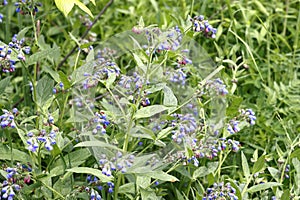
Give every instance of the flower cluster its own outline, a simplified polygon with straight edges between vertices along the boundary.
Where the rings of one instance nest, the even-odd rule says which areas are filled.
[[[199,163],[198,159],[205,158],[212,159],[218,156],[218,154],[222,151],[229,150],[233,150],[231,151],[236,152],[238,151],[240,147],[240,143],[237,141],[230,139],[210,137],[207,138],[203,138],[199,140],[194,138],[190,138],[186,140],[186,144],[190,149],[193,154],[192,156],[187,156],[185,151],[179,151],[174,155],[171,156],[174,157],[170,159],[174,160],[176,158],[182,160],[184,165],[186,165],[190,163],[197,167]]]
[[[87,98],[86,99],[82,97],[76,97],[72,99],[71,99],[69,103],[70,105],[74,105],[78,108],[84,108],[82,107],[86,106],[92,109],[95,107],[94,103],[94,99],[90,98],[91,99]]]
[[[253,113],[252,109],[245,109],[247,110],[242,109],[238,112],[240,112],[240,115],[233,119],[229,121],[229,122],[227,126],[227,131],[231,134],[232,134],[236,133],[240,131],[240,127],[239,126],[241,120],[245,121],[251,125],[251,126],[255,124],[256,117],[254,111]]]
[[[29,14],[31,12],[34,14],[38,12],[40,10],[37,8],[42,6],[42,3],[36,2],[33,0],[20,0],[20,1],[15,3],[16,8],[16,12],[19,13],[23,14],[21,15]]]
[[[148,42],[148,44],[147,45],[143,45],[143,48],[146,49],[146,54],[150,55],[150,53],[159,54],[164,51],[174,51],[180,48],[180,46],[182,39],[182,35],[181,31],[178,26],[175,27],[167,31],[162,32],[159,28],[147,29],[143,29],[147,38]]]
[[[114,157],[110,159],[104,154],[102,154],[102,156],[100,160],[99,161],[102,171],[103,174],[107,176],[111,176],[113,171],[120,171],[124,174],[127,170],[128,167],[129,169],[132,165],[135,157],[132,155],[123,155],[123,153],[119,152],[117,152],[115,156],[116,157]]]
[[[16,125],[14,121],[16,115],[17,117],[18,113],[19,113],[17,108],[13,108],[11,113],[10,111],[3,109],[3,111],[2,109],[3,113],[0,117],[0,124],[2,128],[10,127],[15,129]]]
[[[219,78],[212,80],[208,80],[204,85],[199,92],[199,96],[201,96],[201,97],[205,95],[212,96],[216,96],[214,95],[221,96],[226,96],[228,93],[228,89],[227,91],[226,86],[223,81]]]
[[[242,110],[244,109],[240,110],[241,116],[246,119],[246,120],[250,125],[254,125],[256,120],[255,111],[254,113],[252,109],[250,109]]]
[[[139,92],[143,85],[146,83],[146,84],[149,84],[149,82],[147,83],[146,82],[144,78],[136,72],[132,72],[134,73],[130,76],[126,75],[122,75],[119,80],[118,85],[125,89],[126,91],[125,93],[129,95],[131,95],[135,92]]]
[[[207,188],[206,192],[203,196],[202,200],[210,200],[225,199],[238,200],[238,198],[236,195],[236,189],[232,187],[230,183],[229,182],[225,184],[222,182],[220,183],[214,183],[212,188]]]
[[[13,53],[15,53],[18,55],[16,56],[19,60],[24,61],[25,61],[25,57],[24,53],[27,54],[31,53],[30,52],[30,47],[28,46],[23,47],[24,45],[25,39],[23,38],[20,40],[17,39],[17,35],[16,34],[12,37],[12,40],[9,44],[4,46],[0,46],[0,67],[1,67],[3,72],[7,72],[6,73],[15,71],[15,67],[16,61],[13,57]]]
[[[24,183],[27,183],[28,177],[30,177],[29,172],[31,172],[31,167],[26,165],[22,165],[19,163],[17,163],[15,167],[8,167],[6,166],[2,169],[7,173],[6,176],[6,180],[3,181],[0,185],[1,192],[0,193],[0,199],[2,198],[4,199],[13,200],[16,194],[16,192],[19,192],[23,186]]]
[[[104,81],[106,80],[113,75],[115,75],[117,78],[120,74],[120,70],[116,63],[112,61],[106,60],[103,58],[98,58],[98,59],[94,66],[93,65],[93,69],[91,69],[92,73],[88,72],[86,72],[83,74],[86,78],[82,83],[82,88],[85,90],[90,89],[88,88],[94,87],[98,85],[99,81]]]
[[[203,33],[205,37],[214,38],[216,37],[217,29],[212,27],[207,20],[204,20],[204,16],[202,15],[198,16],[193,17],[195,18],[191,18],[191,20],[193,24],[193,29],[195,32],[199,32]]]
[[[56,143],[57,130],[51,130],[48,134],[47,131],[44,129],[40,130],[42,131],[36,131],[34,130],[27,133],[27,137],[29,137],[29,139],[27,141],[28,146],[28,150],[33,151],[31,152],[36,152],[37,150],[40,146],[44,146],[46,150],[50,151],[53,150],[53,145],[57,144]]]
[[[197,124],[196,119],[193,115],[189,113],[187,114],[175,114],[177,113],[170,115],[175,118],[171,121],[172,125],[172,126],[176,129],[172,131],[172,138],[175,142],[179,144],[183,142],[183,140],[187,139],[187,136],[191,135],[195,132],[197,128]]]
[[[108,119],[107,118],[106,114],[102,111],[100,112],[96,112],[94,116],[91,120],[89,126],[92,127],[93,130],[92,131],[93,134],[96,134],[100,132],[102,134],[106,134],[106,129],[107,127],[110,123]]]

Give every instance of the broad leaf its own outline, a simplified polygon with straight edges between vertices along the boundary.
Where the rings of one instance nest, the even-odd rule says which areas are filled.
[[[163,112],[163,111],[167,110],[167,107],[166,107],[162,105],[151,105],[153,106],[144,107],[140,109],[136,112],[135,118],[138,119],[143,118],[147,118],[159,113]]]
[[[48,101],[52,98],[54,81],[50,78],[47,76],[43,76],[43,78],[38,81],[36,88],[37,92],[36,97],[36,102],[41,108],[46,107],[47,107],[49,102]],[[51,105],[51,102],[50,103]]]
[[[91,12],[83,3],[78,0],[55,0],[55,3],[58,9],[67,17],[67,16],[70,12],[74,6],[75,5],[76,5],[82,10],[93,18],[93,14]],[[96,2],[92,1],[94,5],[96,4],[94,3]]]
[[[170,88],[166,86],[163,88],[164,94],[163,105],[168,106],[177,106],[178,104],[177,98],[176,97],[171,89],[172,88]]]
[[[264,168],[265,160],[265,155],[262,155],[255,163],[253,167],[253,172],[252,172],[253,174],[258,172],[262,170]]]

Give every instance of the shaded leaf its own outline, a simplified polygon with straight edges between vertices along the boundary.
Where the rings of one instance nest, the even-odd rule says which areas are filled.
[[[259,158],[258,159],[255,163],[253,167],[253,172],[252,172],[253,174],[258,172],[262,170],[264,168],[265,160],[265,155],[263,155]]]
[[[0,93],[3,94],[5,90],[5,89],[10,83],[10,81],[11,77],[7,77],[3,79],[0,81]]]

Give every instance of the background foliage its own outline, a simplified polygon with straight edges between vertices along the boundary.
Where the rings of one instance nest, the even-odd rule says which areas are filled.
[[[85,40],[80,39],[93,20],[86,9],[87,7],[95,18],[108,1],[82,1],[83,5],[75,1],[69,1],[76,6],[62,9],[62,1],[56,1],[41,1],[42,6],[37,6],[38,12],[33,11],[28,14],[17,13],[15,2],[8,1],[7,5],[0,6],[0,12],[4,16],[0,25],[0,42],[7,45],[17,33],[19,39],[26,37],[26,45],[31,47],[30,55],[26,55],[26,60],[17,63],[15,72],[1,74],[0,87],[1,96],[0,101],[1,108],[11,111],[16,106],[20,111],[16,118],[17,128],[2,128],[0,134],[1,139],[0,150],[0,161],[2,165],[1,178],[2,182],[7,179],[7,167],[14,167],[18,161],[24,165],[21,170],[25,177],[32,177],[16,195],[15,199],[62,199],[68,197],[76,199],[91,199],[91,188],[98,184],[86,182],[86,174],[98,177],[101,181],[103,190],[98,190],[103,199],[204,199],[209,193],[208,188],[226,189],[213,184],[230,183],[238,199],[300,199],[300,152],[299,148],[300,110],[299,100],[300,83],[299,79],[300,53],[300,0],[249,1],[209,0],[201,2],[190,0],[186,1],[160,0],[134,0],[113,2],[91,29]],[[141,25],[140,16],[146,26],[155,25],[164,30],[177,26],[186,27],[190,17],[204,15],[212,26],[218,29],[215,40],[206,38],[196,33],[189,33],[209,54],[217,66],[224,66],[221,72],[221,78],[225,83],[229,92],[227,96],[228,107],[226,117],[230,119],[237,115],[240,108],[252,108],[257,118],[255,126],[247,126],[230,138],[241,142],[239,152],[224,153],[213,159],[201,159],[199,166],[181,164],[168,166],[158,166],[157,174],[142,174],[134,177],[129,175],[125,178],[118,174],[114,181],[97,170],[97,158],[86,148],[88,144],[76,143],[76,131],[74,123],[70,123],[69,101],[73,95],[68,92],[74,89],[74,73],[89,61],[88,53],[84,52],[91,44],[95,47],[115,34],[130,30],[135,26]],[[59,127],[57,144],[51,152],[41,150],[41,154],[35,155],[26,147],[26,135],[29,130],[37,130],[47,124],[52,124],[49,114],[54,117],[54,125],[45,127],[50,130]],[[131,59],[136,63],[140,61],[135,58],[125,57],[124,65],[120,66],[122,73],[127,73],[126,62]],[[84,49],[74,53],[61,65],[61,61],[74,47]],[[157,148],[151,147],[144,161],[151,158],[151,151],[156,152]],[[116,126],[110,125],[107,132],[119,131]],[[106,183],[112,181],[116,186],[111,194],[109,190],[112,186]],[[32,96],[29,81],[34,82]],[[53,96],[53,86],[59,91]],[[63,90],[59,85],[61,81],[64,85]],[[235,197],[226,196],[227,200]],[[123,136],[117,135],[117,140]],[[138,140],[133,140],[131,146]],[[98,146],[106,145],[100,142]],[[116,147],[108,146],[110,150]],[[122,145],[115,145],[122,149]],[[138,57],[143,58],[139,53]]]

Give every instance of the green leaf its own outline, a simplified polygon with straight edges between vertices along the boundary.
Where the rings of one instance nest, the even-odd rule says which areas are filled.
[[[246,177],[247,181],[250,175],[250,170],[248,164],[247,159],[244,154],[245,153],[241,152],[242,164],[242,169],[243,167],[244,176]]]
[[[253,174],[258,172],[262,170],[264,168],[265,160],[265,155],[263,155],[259,158],[258,159],[255,163],[253,167],[253,172],[252,172]]]
[[[166,86],[163,88],[164,94],[163,105],[168,106],[174,106],[174,107],[178,105],[178,102],[176,97],[171,89],[172,88],[170,88]]]
[[[157,136],[156,140],[159,140],[167,137],[171,132],[174,128],[175,127],[168,127],[164,129],[159,132]]]
[[[55,55],[60,51],[59,47],[55,46],[52,48],[48,48],[44,50],[37,52],[31,55],[27,61],[26,60],[26,64],[31,65],[44,59],[49,57],[50,58],[55,58]]]
[[[147,66],[145,65],[137,54],[133,53],[133,56],[135,61],[137,65],[137,67],[138,67],[142,70],[145,75],[147,71]]]
[[[89,0],[95,5],[96,5],[95,0]]]
[[[284,191],[280,199],[280,200],[284,200],[291,199],[290,196],[290,190],[288,189]]]
[[[74,146],[75,148],[78,147],[100,147],[114,149],[119,151],[123,151],[122,150],[115,146],[101,141],[86,141],[79,143]]]
[[[266,182],[268,183],[264,183],[256,185],[253,186],[248,189],[247,192],[252,193],[268,189],[273,187],[280,186],[281,186],[281,184],[276,182]]]
[[[147,118],[159,113],[163,112],[163,111],[167,110],[167,107],[166,107],[162,105],[154,105],[150,106],[144,107],[140,109],[136,112],[135,117],[137,119],[143,118]]]
[[[0,81],[0,94],[3,94],[5,90],[5,89],[10,83],[10,81],[11,77],[7,77],[5,78]]]
[[[61,81],[60,77],[57,71],[52,70],[51,68],[47,66],[43,66],[44,73],[45,72],[49,74],[50,74],[50,75],[57,83]]]
[[[71,84],[67,76],[61,71],[58,72],[61,82],[64,84],[64,89],[69,89],[71,86]]]
[[[82,10],[89,15],[90,15],[91,18],[94,18],[93,14],[91,12],[83,3],[78,0],[73,0],[76,5]]]
[[[36,100],[37,102],[36,103],[41,107],[45,107],[47,102],[51,97],[52,99],[52,93],[54,82],[51,78],[47,76],[43,76],[43,78],[38,81],[36,88],[37,91],[36,96],[37,99]]]
[[[25,27],[25,28],[21,30],[18,34],[17,39],[20,40],[25,37],[25,33],[26,35],[27,31],[31,29],[30,27]]]
[[[131,183],[127,183],[120,186],[118,192],[119,193],[128,193],[135,194],[135,185],[132,181]]]
[[[279,170],[272,167],[269,167],[267,168],[273,178],[277,181],[279,180],[279,176],[280,172]]]
[[[94,49],[91,49],[88,54],[86,58],[86,62],[90,62],[94,60],[95,54],[94,53]]]
[[[267,11],[265,6],[259,1],[258,0],[254,0],[254,2],[256,5],[259,11],[260,11],[267,16],[269,16],[269,15],[268,11]]]
[[[57,7],[65,16],[66,18],[74,6],[75,5],[76,5],[82,10],[93,18],[93,14],[91,12],[83,3],[78,0],[55,0],[55,3]],[[95,5],[95,4],[94,0],[92,0],[93,4]]]
[[[204,177],[205,176],[209,174],[209,173],[206,167],[204,166],[200,166],[202,167],[198,167],[194,172],[193,175],[193,179],[196,180],[198,178]]]
[[[142,200],[157,200],[161,198],[158,198],[154,190],[152,189],[146,189],[148,190],[141,188],[140,190],[142,198]]]
[[[290,157],[291,159],[294,158],[298,158],[299,161],[300,159],[300,148],[298,149],[297,149],[291,153]]]
[[[143,176],[138,175],[136,181],[136,183],[137,187],[141,188],[145,188],[149,187],[149,186],[151,183],[151,177]]]
[[[58,9],[67,17],[67,16],[74,6],[74,1],[72,0],[55,0],[55,3]]]
[[[193,179],[196,180],[198,178],[203,177],[208,175],[216,170],[218,166],[218,162],[209,162],[207,165],[207,167],[203,166],[200,167],[195,170],[193,174]]]
[[[296,171],[296,173],[294,177],[295,178],[295,182],[297,186],[297,194],[299,194],[300,192],[300,162],[297,158],[293,158],[292,161],[294,167]]]
[[[148,176],[152,178],[164,181],[167,181],[171,182],[180,181],[177,178],[162,171],[153,171],[151,172],[143,173],[143,175]]]
[[[31,160],[29,155],[23,152],[16,149],[13,149],[12,152],[12,158],[17,161],[20,161],[25,163]],[[0,160],[11,160],[11,150],[7,147],[6,147],[1,144],[0,145],[0,156],[1,154]]]
[[[74,172],[72,173],[77,173],[90,174],[95,176],[99,178],[102,182],[106,182],[111,181],[113,177],[108,177],[105,175],[103,175],[101,170],[85,167],[73,167],[75,168],[68,169],[65,171]]]

